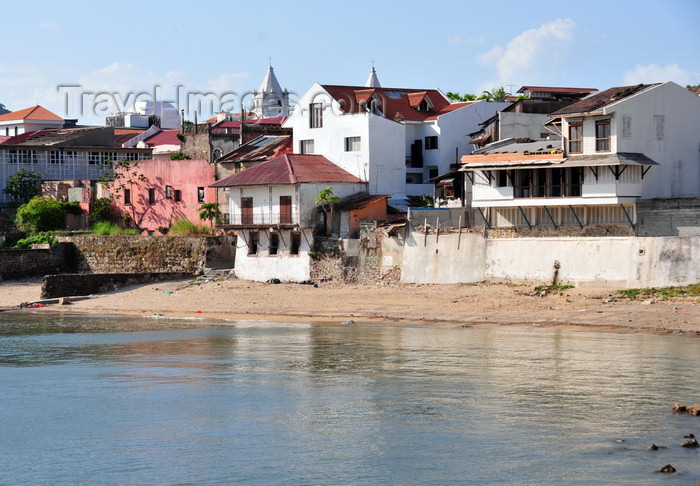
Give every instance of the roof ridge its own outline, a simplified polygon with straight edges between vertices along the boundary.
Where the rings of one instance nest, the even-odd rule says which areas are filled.
[[[289,156],[291,154],[283,154],[283,156],[287,164],[289,172],[290,172],[290,178],[293,183],[297,183],[299,182],[297,177],[291,160]]]

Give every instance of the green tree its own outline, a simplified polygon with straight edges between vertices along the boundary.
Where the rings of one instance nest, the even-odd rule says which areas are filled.
[[[3,192],[19,202],[24,203],[41,194],[41,188],[42,174],[36,171],[21,168],[7,179],[7,185]]]
[[[102,168],[106,170],[99,180],[104,188],[109,191],[112,201],[121,199],[127,189],[133,194],[133,186],[138,182],[146,181],[146,177],[138,170],[139,165],[138,161],[131,161],[127,160],[117,161],[108,158]],[[128,205],[131,215],[125,213],[123,220],[135,225],[140,231],[140,223],[145,215],[145,212],[138,214],[136,209],[137,205],[132,202]]]
[[[33,234],[35,233],[65,228],[65,217],[68,212],[72,213],[76,213],[80,211],[80,207],[75,203],[66,203],[46,197],[42,197],[36,196],[27,203],[19,207],[15,219],[15,223],[20,230]]]
[[[461,94],[457,92],[451,92],[451,91],[446,93],[446,96],[451,100],[457,102],[462,102],[473,101],[477,99],[477,96],[474,94],[464,93],[466,94]]]
[[[480,99],[485,99],[486,101],[501,102],[506,101],[507,97],[511,96],[511,93],[507,92],[502,86],[498,88],[493,88],[489,91],[490,90],[485,90],[479,98]]]
[[[341,199],[338,196],[334,195],[332,188],[330,186],[320,191],[318,195],[315,199],[315,203],[319,205],[324,212],[326,221],[325,228],[327,235],[330,226],[332,226],[334,208],[334,204],[338,202]]]
[[[214,229],[214,221],[221,217],[221,212],[218,203],[205,203],[200,206],[199,218],[203,221],[207,219],[210,223],[211,229],[213,235]]]

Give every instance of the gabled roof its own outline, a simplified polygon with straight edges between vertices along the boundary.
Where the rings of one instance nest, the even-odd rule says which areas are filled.
[[[162,130],[149,137],[144,140],[144,143],[149,147],[153,147],[163,145],[181,145],[181,141],[178,139],[177,135],[180,131],[176,129],[170,129],[166,130]]]
[[[320,182],[325,183],[359,183],[363,181],[333,163],[321,155],[301,154],[284,154],[232,175],[209,186],[210,187],[254,186],[265,185],[283,185]]]
[[[341,110],[347,113],[366,113],[366,108],[360,105],[369,102],[372,97],[376,98],[380,105],[376,107],[389,119],[400,118],[407,121],[423,121],[434,118],[457,108],[451,107],[451,102],[438,89],[411,89],[357,86],[321,85],[340,105]],[[420,111],[416,109],[427,96],[433,107],[427,111]]]
[[[640,84],[633,86],[614,87],[590,96],[584,99],[552,113],[552,117],[575,115],[576,114],[585,114],[599,111],[606,106],[631,96],[649,88],[660,85],[656,83],[654,84]]]
[[[232,162],[260,162],[268,160],[277,156],[283,153],[289,153],[293,152],[292,135],[262,135],[240,146],[233,151],[218,159],[217,162],[229,163]]]
[[[39,105],[38,105],[24,109],[0,115],[0,122],[4,121],[27,120],[56,121],[63,121],[62,118]]]

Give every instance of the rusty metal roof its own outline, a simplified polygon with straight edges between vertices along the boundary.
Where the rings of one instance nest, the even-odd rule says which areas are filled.
[[[549,116],[553,117],[580,114],[584,114],[597,111],[608,105],[633,95],[647,89],[658,85],[659,83],[653,84],[640,84],[633,86],[614,87],[590,96],[580,101],[554,112]]]
[[[262,135],[242,145],[233,151],[218,159],[217,162],[225,163],[236,162],[260,162],[271,159],[282,153],[289,153],[293,151],[292,138],[290,135]]]
[[[296,184],[300,183],[325,182],[359,183],[364,182],[320,155],[302,154],[284,154],[232,175],[213,184],[208,187],[221,187]]]

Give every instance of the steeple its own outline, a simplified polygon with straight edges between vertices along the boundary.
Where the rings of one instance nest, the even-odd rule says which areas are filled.
[[[287,90],[283,90],[276,77],[272,65],[270,64],[266,74],[258,90],[254,92],[252,110],[258,118],[266,118],[282,116],[288,116],[291,111],[289,104],[289,94]]]
[[[268,68],[266,75],[259,89],[260,92],[265,93],[276,93],[281,94],[283,90],[282,89],[274,73],[272,65],[271,64]]]
[[[381,87],[380,83],[379,81],[374,67],[372,67],[369,77],[365,85],[367,87]]]

